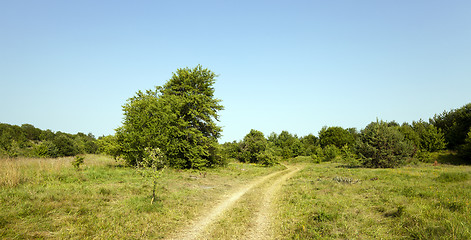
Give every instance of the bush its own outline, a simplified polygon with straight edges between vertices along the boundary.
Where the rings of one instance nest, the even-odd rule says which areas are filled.
[[[367,167],[380,168],[391,168],[400,166],[404,164],[406,159],[412,156],[415,151],[414,147],[411,142],[407,141],[396,126],[388,126],[387,122],[380,121],[370,123],[361,133],[359,141],[357,143],[357,151],[363,161],[363,165]]]
[[[84,163],[84,157],[82,156],[76,156],[74,160],[71,163],[74,167],[75,168],[78,170],[80,169],[80,165]]]
[[[57,156],[61,157],[64,156],[73,156],[77,154],[78,154],[78,149],[73,139],[64,134],[62,134],[58,136],[53,140],[53,144],[57,147]]]
[[[465,161],[469,163],[471,163],[471,129],[470,129],[467,134],[467,138],[465,140],[465,144],[461,145],[458,149],[458,156]]]
[[[323,153],[324,158],[323,158],[326,162],[330,161],[334,161],[341,157],[341,152],[336,146],[332,145],[329,145],[325,147]]]
[[[341,127],[323,127],[319,132],[319,142],[322,147],[325,147],[329,145],[333,145],[339,148],[344,147],[342,146],[348,145],[350,146],[354,144],[355,140],[355,135],[350,131]]]
[[[56,146],[53,142],[49,141],[45,141],[34,147],[34,152],[37,157],[46,158],[53,158],[58,156],[58,150]]]
[[[441,173],[436,179],[437,181],[445,183],[450,182],[460,182],[465,181],[469,179],[469,174],[468,174],[464,172],[443,172],[445,173]]]
[[[278,163],[277,157],[268,149],[262,152],[257,155],[257,163],[262,165],[265,166],[272,166]]]
[[[422,162],[427,163],[431,163],[433,162],[432,158],[431,153],[427,151],[420,150],[415,154],[414,158],[419,161]]]
[[[242,152],[241,152],[239,160],[243,162],[254,163],[258,163],[259,161],[259,155],[263,153],[266,150],[267,146],[267,141],[265,138],[263,133],[259,131],[253,129],[245,136],[241,145]]]

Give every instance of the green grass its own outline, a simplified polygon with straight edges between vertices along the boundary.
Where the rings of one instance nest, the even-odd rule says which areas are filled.
[[[471,239],[471,181],[469,180],[470,166],[462,166],[422,164],[395,169],[346,168],[332,162],[308,166],[284,186],[282,195],[279,200],[278,225],[277,229],[281,239]]]
[[[166,169],[159,180],[157,191],[157,198],[154,204],[150,204],[151,200],[152,183],[150,179],[146,179],[133,169],[123,167],[108,157],[88,155],[80,169],[75,169],[72,165],[73,158],[51,159],[0,159],[0,239],[22,239],[41,238],[64,239],[130,239],[147,238],[158,239],[167,236],[212,206],[214,202],[231,189],[242,185],[258,176],[267,174],[280,168],[278,167],[266,168],[248,164],[231,163],[226,167],[206,170],[206,175],[201,172]]]
[[[0,239],[30,239],[34,238],[61,239],[159,239],[169,236],[209,209],[226,194],[260,176],[284,169],[281,165],[269,168],[232,162],[226,167],[209,169],[204,173],[199,171],[166,169],[159,180],[156,201],[151,205],[152,181],[144,178],[134,169],[123,167],[110,158],[96,155],[87,155],[78,171],[72,164],[73,158],[45,159],[0,159]],[[396,169],[381,169],[347,168],[337,163],[305,163],[306,167],[286,182],[274,200],[277,211],[273,220],[276,231],[276,239],[471,239],[471,166],[437,165],[420,163]],[[254,188],[220,219],[208,236],[215,238],[226,239],[245,234],[263,198]]]

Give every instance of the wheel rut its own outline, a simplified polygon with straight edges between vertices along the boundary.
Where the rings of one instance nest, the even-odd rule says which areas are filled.
[[[180,239],[184,240],[197,239],[208,239],[206,230],[214,223],[223,217],[225,212],[229,211],[233,207],[235,203],[246,195],[247,192],[257,187],[258,195],[259,194],[263,195],[263,199],[257,211],[255,212],[254,221],[252,225],[243,236],[236,237],[239,239],[245,239],[249,240],[254,239],[270,239],[273,237],[273,233],[270,220],[273,214],[273,200],[276,194],[286,180],[298,172],[301,168],[286,165],[287,169],[281,171],[275,172],[257,179],[231,193],[225,198],[220,201],[207,213],[202,215],[168,239]],[[258,190],[261,185],[265,186]]]

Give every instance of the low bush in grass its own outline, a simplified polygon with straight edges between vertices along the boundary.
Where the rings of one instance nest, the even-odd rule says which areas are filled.
[[[437,181],[445,183],[456,182],[460,182],[465,181],[469,179],[469,174],[464,172],[443,172],[445,173],[441,173],[436,179]]]

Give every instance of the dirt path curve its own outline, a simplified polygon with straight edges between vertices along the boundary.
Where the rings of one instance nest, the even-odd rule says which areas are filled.
[[[280,187],[282,182],[300,170],[291,166],[284,170],[272,173],[257,179],[248,184],[229,195],[229,197],[223,200],[207,213],[208,214],[203,215],[194,221],[190,225],[173,236],[168,239],[179,239],[183,240],[198,239],[200,236],[210,224],[214,222],[222,216],[224,212],[230,209],[234,204],[238,200],[251,189],[265,182],[274,176],[281,175],[263,194],[265,194],[264,201],[262,208],[257,217],[257,221],[253,230],[248,230],[254,234],[248,234],[248,239],[261,239],[256,236],[265,237],[269,237],[262,234],[270,227],[269,221],[270,207],[273,194]]]
[[[257,210],[256,217],[255,226],[251,229],[249,229],[248,233],[244,239],[249,240],[253,240],[272,239],[274,238],[271,226],[271,220],[274,216],[274,207],[272,203],[277,193],[281,188],[282,184],[289,178],[296,174],[296,173],[303,168],[289,167],[287,173],[278,178],[265,190],[261,207],[258,212]]]

